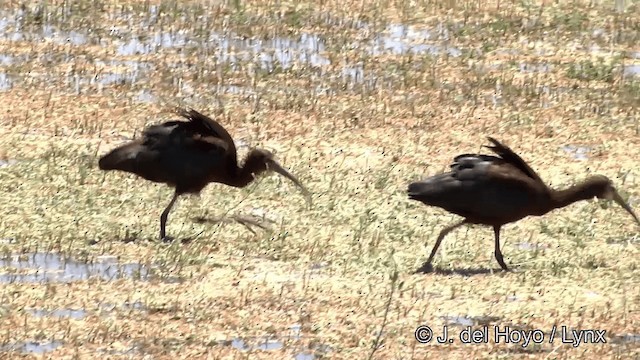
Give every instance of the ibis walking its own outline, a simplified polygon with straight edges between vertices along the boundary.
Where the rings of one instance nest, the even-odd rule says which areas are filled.
[[[429,272],[433,270],[431,263],[437,250],[445,236],[454,229],[466,224],[479,224],[493,227],[495,240],[494,249],[495,258],[503,270],[508,271],[500,247],[500,230],[503,225],[517,221],[528,216],[540,216],[578,201],[594,198],[613,200],[626,210],[640,224],[638,217],[617,192],[610,179],[601,175],[594,175],[580,183],[563,190],[550,189],[529,165],[508,147],[488,136],[492,146],[486,146],[498,156],[478,154],[463,154],[455,157],[451,166],[451,171],[430,177],[422,181],[411,183],[408,188],[409,198],[431,206],[435,206],[463,217],[464,219],[446,227],[441,231],[427,260],[416,272]]]
[[[196,111],[177,108],[176,113],[188,121],[170,121],[145,128],[140,138],[114,149],[99,159],[99,169],[104,170],[117,170],[132,173],[152,182],[165,183],[175,189],[172,199],[162,213],[160,219],[160,239],[166,239],[165,227],[169,213],[180,194],[197,194],[211,182],[220,183],[235,187],[246,187],[258,175],[269,170],[279,173],[298,185],[309,201],[311,195],[300,182],[277,162],[269,151],[257,148],[250,151],[242,166],[238,165],[236,148],[232,137],[218,122]]]

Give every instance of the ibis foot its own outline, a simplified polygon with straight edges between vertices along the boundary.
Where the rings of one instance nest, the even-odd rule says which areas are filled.
[[[423,274],[435,272],[434,271],[433,265],[429,262],[425,262],[422,266],[415,271],[414,274]]]
[[[509,268],[504,261],[502,254],[498,251],[495,253],[495,257],[500,266],[503,271],[508,272],[511,270]]]

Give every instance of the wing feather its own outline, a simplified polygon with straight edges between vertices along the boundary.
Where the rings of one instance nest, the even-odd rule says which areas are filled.
[[[488,137],[488,140],[494,144],[493,146],[484,146],[490,149],[497,154],[508,163],[512,165],[537,182],[544,185],[544,183],[537,173],[517,154],[507,146],[501,143],[492,137]]]
[[[224,147],[227,152],[229,157],[235,161],[237,161],[237,151],[233,139],[223,126],[214,120],[193,109],[176,108],[175,112],[179,115],[187,119],[196,126],[196,132],[202,134],[202,138],[211,143],[215,143],[219,145],[225,143]],[[223,142],[211,140],[210,138],[218,138]]]
[[[438,207],[467,218],[470,222],[485,223],[504,223],[517,220],[525,216],[536,200],[536,195],[540,188],[537,179],[529,176],[523,176],[522,169],[505,159],[489,155],[463,154],[455,157],[450,171],[430,177],[421,181],[410,184],[408,190],[410,199],[417,200],[429,205]]]

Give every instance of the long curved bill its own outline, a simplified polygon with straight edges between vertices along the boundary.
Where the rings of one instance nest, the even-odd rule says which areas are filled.
[[[629,205],[627,204],[617,192],[614,192],[612,198],[612,199],[628,212],[629,212],[638,224],[640,224],[640,220]]]
[[[291,180],[294,184],[300,188],[308,204],[311,206],[312,200],[311,193],[301,184],[297,178],[290,173],[274,160],[272,160],[267,163],[269,169]]]

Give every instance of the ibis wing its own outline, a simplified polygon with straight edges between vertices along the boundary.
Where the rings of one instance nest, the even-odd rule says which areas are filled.
[[[172,174],[166,172],[163,168],[164,163],[162,149],[156,146],[150,147],[144,143],[144,139],[138,139],[120,146],[110,151],[99,159],[99,168],[103,170],[118,170],[136,174],[150,181],[172,183]]]
[[[226,148],[231,159],[236,159],[237,153],[234,142],[231,136],[224,127],[214,120],[204,115],[193,109],[186,109],[178,108],[176,110],[177,114],[187,119],[192,123],[197,126],[199,133],[203,135],[203,138],[217,138],[226,144],[225,148]]]
[[[452,169],[458,169],[474,167],[483,164],[481,163],[490,164],[501,164],[505,162],[504,160],[498,157],[490,155],[476,154],[472,154],[462,154],[455,157],[450,167]]]
[[[204,136],[199,133],[193,133],[187,134],[183,131],[177,130],[184,122],[177,121],[148,127],[141,138],[122,145],[114,149],[100,158],[99,167],[103,170],[119,170],[136,174],[150,181],[161,182],[174,185],[182,181],[200,178],[204,179],[212,170],[217,168],[224,160],[228,151],[228,143],[218,137],[210,136]]]
[[[180,121],[171,121],[156,125],[152,125],[146,128],[143,133],[142,142],[147,149],[154,150],[169,151],[173,148],[182,147],[186,150],[192,149],[209,153],[227,153],[229,150],[229,143],[220,137],[204,133],[185,126],[185,124],[191,124]]]
[[[482,155],[465,154],[458,157],[452,166],[452,171],[434,176],[421,181],[410,184],[408,190],[410,198],[432,206],[436,206],[466,218],[471,222],[486,223],[505,223],[516,220],[528,215],[527,211],[535,205],[537,185],[534,180],[525,175],[517,168],[499,158]]]
[[[523,159],[507,146],[501,143],[492,137],[488,137],[488,140],[493,143],[493,146],[484,146],[490,149],[497,154],[508,163],[515,167],[521,171],[528,176],[541,184],[544,184],[542,180],[539,176]]]
[[[230,149],[229,143],[219,138],[210,136],[195,136],[187,140],[189,140],[186,147],[193,147],[194,149],[201,150],[209,154],[215,153],[220,155],[221,157],[225,156],[229,153]],[[235,148],[232,149],[235,151]]]

